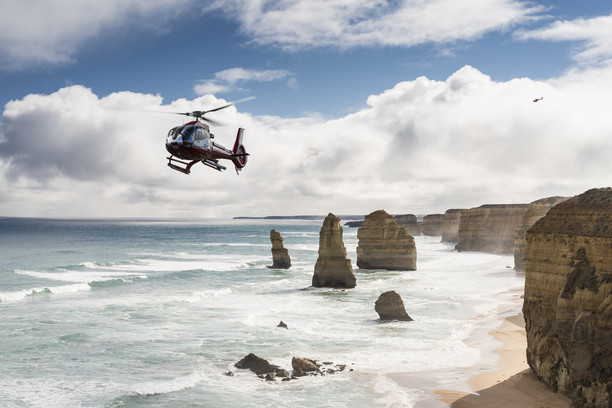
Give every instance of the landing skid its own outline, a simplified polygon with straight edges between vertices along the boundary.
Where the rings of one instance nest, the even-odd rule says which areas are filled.
[[[197,160],[193,160],[189,162],[183,161],[178,159],[173,156],[167,157],[168,161],[168,166],[173,169],[188,175],[192,166],[197,163],[201,161],[205,165],[219,171],[226,170],[226,167],[221,165],[216,162],[212,160],[207,159]]]
[[[168,159],[168,166],[173,169],[188,175],[189,173],[190,175],[190,170],[193,165],[199,162],[199,160],[194,160],[190,162],[186,162],[175,158],[176,157],[170,156],[166,158]],[[183,166],[185,167],[181,167],[181,165]],[[179,164],[174,164],[177,163]]]

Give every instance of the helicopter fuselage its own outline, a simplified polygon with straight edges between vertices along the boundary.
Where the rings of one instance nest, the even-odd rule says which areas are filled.
[[[182,159],[189,160],[196,160],[209,159],[214,160],[222,158],[225,159],[231,159],[234,152],[211,141],[214,137],[210,132],[208,125],[194,121],[182,126],[177,126],[169,131],[166,141],[166,148],[169,153]]]
[[[246,163],[246,153],[242,144],[242,134],[243,130],[239,129],[235,145],[233,151],[213,142],[214,135],[212,135],[207,124],[197,121],[193,121],[183,125],[172,128],[168,133],[166,140],[166,150],[171,154],[168,165],[172,168],[188,175],[192,165],[200,161],[207,166],[220,170],[224,170],[226,168],[218,163],[219,159],[227,159],[232,161],[238,172]],[[192,161],[189,163],[185,163],[175,158]],[[175,162],[188,166],[186,167],[176,166]]]

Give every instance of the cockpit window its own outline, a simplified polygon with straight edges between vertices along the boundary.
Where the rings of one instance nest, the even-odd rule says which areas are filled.
[[[177,138],[177,137],[181,132],[183,128],[183,126],[179,126],[172,128],[168,133],[168,137],[171,137],[173,140]]]
[[[183,138],[183,142],[187,142],[192,141],[196,131],[196,126],[186,126],[182,131]]]

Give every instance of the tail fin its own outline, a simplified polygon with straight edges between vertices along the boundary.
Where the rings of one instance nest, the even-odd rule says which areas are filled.
[[[247,162],[247,158],[248,154],[242,142],[243,138],[244,130],[243,128],[239,128],[237,134],[235,142],[233,149],[233,156],[232,160],[235,166],[237,172],[244,168]]]

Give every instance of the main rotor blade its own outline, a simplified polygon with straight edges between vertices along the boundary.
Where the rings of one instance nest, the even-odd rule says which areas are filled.
[[[202,112],[203,115],[207,113],[212,112],[218,111],[234,105],[239,103],[248,101],[256,98],[252,96],[237,101],[231,102],[223,106],[208,110]]]

